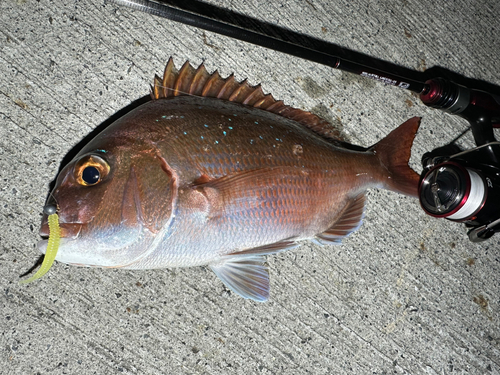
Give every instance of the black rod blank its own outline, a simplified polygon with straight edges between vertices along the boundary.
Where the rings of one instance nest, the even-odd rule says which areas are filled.
[[[326,52],[264,34],[228,22],[215,19],[199,13],[192,9],[188,11],[174,7],[163,2],[147,0],[105,0],[109,3],[125,6],[130,8],[192,26],[250,43],[311,61],[337,69],[360,75],[364,77],[376,80],[388,85],[397,86],[420,94],[426,87],[425,83],[390,73],[354,62],[341,59]],[[176,2],[170,0],[170,4]]]

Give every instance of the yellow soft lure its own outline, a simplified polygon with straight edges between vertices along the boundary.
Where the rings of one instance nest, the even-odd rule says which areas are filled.
[[[48,216],[49,234],[48,244],[43,262],[40,268],[33,276],[26,280],[21,281],[20,283],[23,284],[31,283],[33,281],[40,278],[48,272],[52,265],[55,259],[58,249],[60,242],[60,230],[58,216],[57,214],[52,214]]]

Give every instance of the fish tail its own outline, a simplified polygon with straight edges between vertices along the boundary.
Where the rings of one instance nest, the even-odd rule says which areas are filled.
[[[383,182],[387,189],[411,196],[417,196],[419,177],[417,173],[408,166],[409,159],[411,154],[411,149],[415,136],[420,124],[421,117],[413,117],[402,124],[386,136],[386,137],[370,148],[377,156],[381,164],[387,172]]]

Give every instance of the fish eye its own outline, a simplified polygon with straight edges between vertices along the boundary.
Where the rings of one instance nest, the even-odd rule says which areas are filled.
[[[88,185],[93,185],[100,181],[100,175],[99,171],[96,167],[92,166],[87,166],[89,167],[84,168],[82,174],[82,180]]]
[[[74,169],[76,181],[83,186],[93,186],[101,182],[108,174],[110,170],[110,166],[104,159],[99,156],[95,155],[86,155],[81,158],[76,164]]]

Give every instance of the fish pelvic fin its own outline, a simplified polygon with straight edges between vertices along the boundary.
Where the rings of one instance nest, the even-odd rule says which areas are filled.
[[[349,202],[339,216],[339,219],[326,231],[320,234],[316,235],[315,240],[321,244],[340,244],[342,239],[346,237],[360,227],[364,216],[365,196],[361,195]]]
[[[270,289],[268,267],[264,256],[260,255],[226,257],[223,261],[209,266],[221,281],[231,290],[235,293],[246,299],[251,299],[258,302],[264,302],[269,299]]]
[[[288,106],[281,101],[276,100],[271,94],[265,94],[260,85],[252,86],[245,80],[238,82],[233,75],[223,79],[217,71],[210,74],[202,63],[198,68],[194,68],[187,60],[179,71],[176,68],[172,58],[170,58],[165,68],[163,77],[155,76],[151,91],[151,98],[155,100],[185,95],[189,95],[222,99],[265,110],[298,122],[320,135],[330,140],[344,141],[344,138],[340,130],[325,120],[310,112]]]
[[[386,137],[370,148],[377,156],[382,166],[387,172],[385,178],[382,182],[387,189],[407,195],[417,197],[418,193],[418,189],[419,175],[408,166],[409,159],[411,154],[411,149],[415,136],[420,124],[421,117],[413,117],[402,124],[386,136]]]
[[[264,302],[269,299],[270,289],[268,267],[264,256],[282,251],[287,250],[297,246],[294,238],[289,238],[278,242],[258,247],[236,252],[223,256],[218,262],[208,265],[212,270],[225,285],[227,287],[235,293],[246,299],[251,299],[258,302]]]

